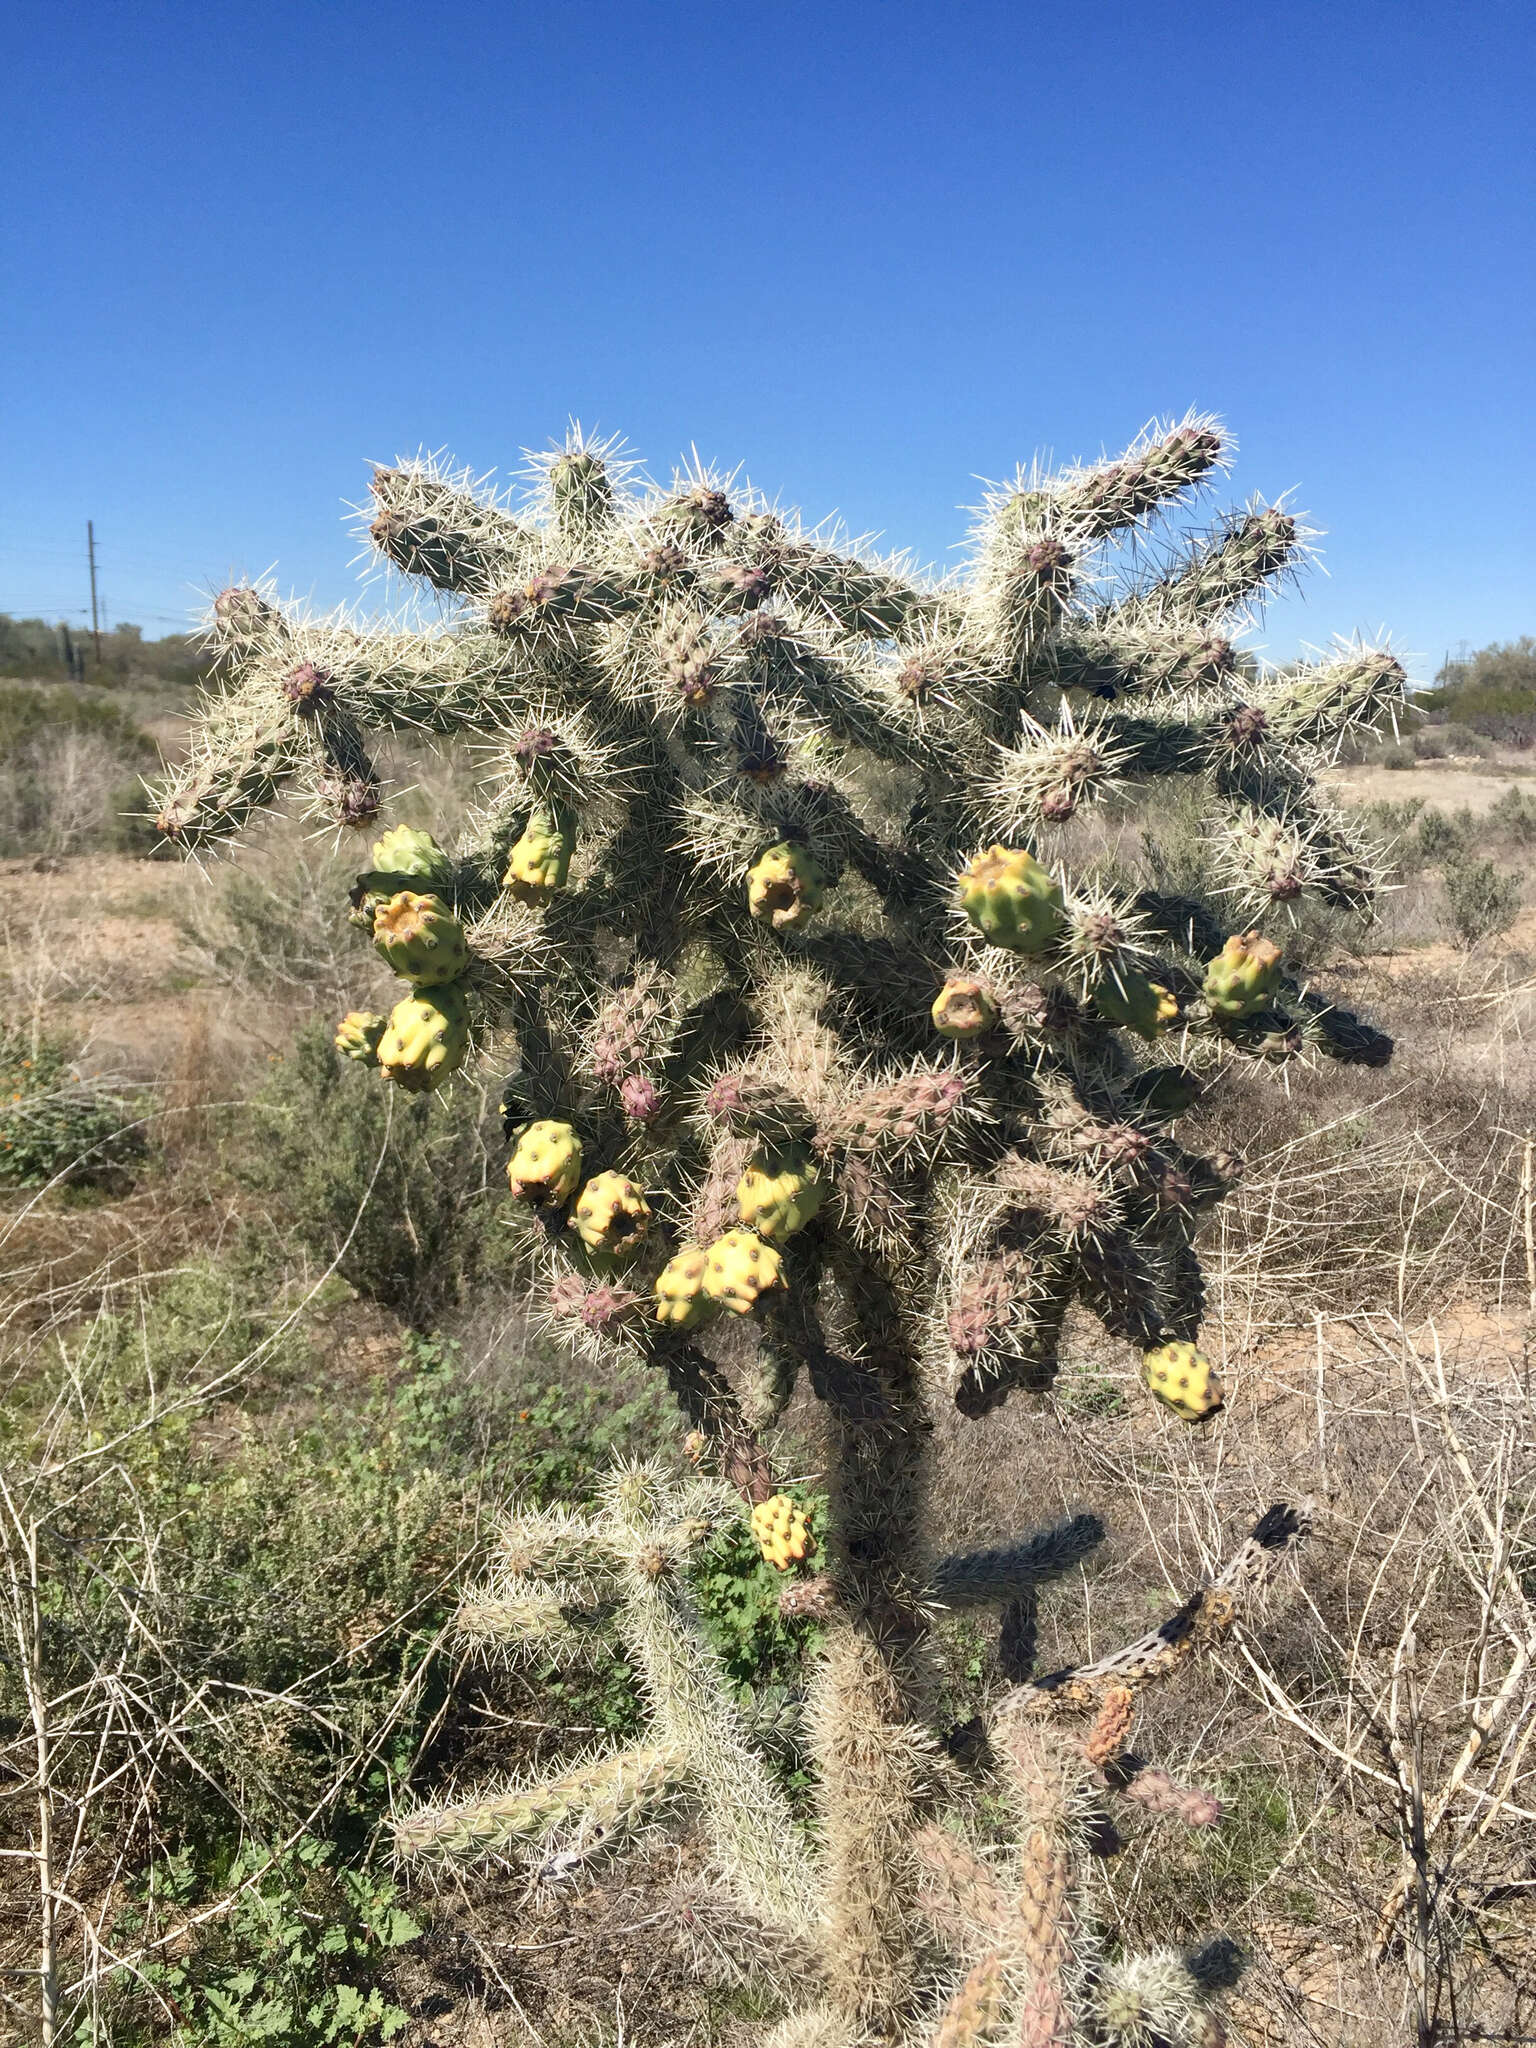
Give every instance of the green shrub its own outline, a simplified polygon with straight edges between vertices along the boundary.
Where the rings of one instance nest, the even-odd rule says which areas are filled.
[[[1502,875],[1492,862],[1462,855],[1446,861],[1444,879],[1449,917],[1459,943],[1468,948],[1484,938],[1510,928],[1518,914],[1523,888],[1519,875]]]
[[[1427,860],[1443,859],[1463,852],[1470,844],[1475,834],[1475,823],[1469,809],[1464,809],[1453,818],[1435,808],[1425,810],[1419,819],[1416,832],[1417,849],[1421,857]]]
[[[390,1091],[387,1119],[380,1119],[376,1077],[337,1055],[325,1026],[307,1025],[255,1104],[255,1143],[243,1129],[237,1169],[248,1184],[272,1196],[276,1213],[313,1255],[336,1268],[360,1293],[401,1315],[416,1328],[427,1328],[475,1276],[511,1267],[496,1220],[499,1128],[483,1095],[465,1082],[441,1095],[409,1097]]]
[[[1536,799],[1512,784],[1491,807],[1487,815],[1487,822],[1495,831],[1522,846],[1536,845]]]
[[[1416,861],[1419,850],[1416,827],[1423,812],[1423,797],[1405,797],[1398,799],[1385,798],[1366,806],[1366,815],[1380,836],[1394,842],[1393,851],[1400,867]]]
[[[766,1686],[781,1696],[795,1687],[809,1651],[820,1638],[820,1629],[805,1620],[787,1620],[779,1610],[786,1579],[763,1556],[746,1522],[727,1526],[698,1554],[692,1581],[706,1628],[745,1704]],[[794,1489],[796,1499],[811,1510],[813,1528],[827,1529],[828,1507],[825,1497]]]
[[[340,860],[308,858],[255,871],[235,866],[220,872],[216,891],[199,892],[178,927],[198,971],[246,995],[279,991],[302,999],[307,1008],[331,1010],[344,1001],[356,977],[359,937],[347,924]]]
[[[0,1411],[0,1474],[39,1528],[45,1689],[57,1700],[86,1699],[105,1673],[132,1711],[105,1719],[102,1740],[60,1737],[54,1764],[60,1797],[73,1800],[83,1774],[105,1788],[80,1812],[87,1844],[127,1859],[107,1950],[121,1954],[195,1920],[195,1932],[161,1946],[145,1971],[113,1976],[90,2023],[59,2038],[220,2048],[262,2039],[297,2048],[388,2039],[403,2023],[388,1988],[390,1954],[418,1934],[373,1858],[378,1825],[447,1707],[442,1631],[500,1501],[586,1502],[617,1456],[655,1455],[675,1433],[671,1400],[654,1374],[612,1386],[548,1378],[555,1361],[524,1352],[515,1376],[471,1376],[452,1341],[412,1336],[396,1366],[367,1380],[316,1380],[313,1343],[254,1239],[200,1262],[130,1304],[38,1349]],[[716,1560],[700,1595],[743,1672],[784,1646],[756,1553]],[[627,1733],[639,1722],[633,1675],[619,1653],[592,1671],[519,1677],[548,1720]],[[0,1768],[23,1776],[29,1731],[19,1669],[0,1652]],[[324,1806],[306,1839],[274,1856],[298,1817]],[[238,1891],[228,1910],[194,1917]]]
[[[16,1030],[0,1031],[0,1183],[34,1188],[56,1182],[107,1187],[120,1182],[146,1148],[134,1097],[103,1082],[82,1077],[61,1041]]]

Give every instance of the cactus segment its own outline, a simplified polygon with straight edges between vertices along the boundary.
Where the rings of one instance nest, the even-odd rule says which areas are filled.
[[[934,1001],[931,1012],[933,1024],[942,1035],[958,1040],[968,1040],[982,1036],[994,1026],[998,1019],[998,1008],[986,984],[971,977],[953,975],[947,978]]]
[[[372,846],[370,856],[371,869],[380,874],[405,879],[416,879],[441,884],[447,881],[451,873],[451,863],[432,835],[424,830],[402,825],[386,831]]]
[[[958,902],[972,924],[992,944],[1031,956],[1050,951],[1062,934],[1065,922],[1063,893],[1059,883],[1025,850],[996,845],[973,859],[958,880]]]
[[[377,1049],[378,1064],[389,1079],[412,1093],[427,1092],[439,1086],[461,1067],[469,1047],[469,1017],[464,992],[450,982],[427,991],[418,990],[394,1007]]]
[[[577,1847],[592,1850],[611,1837],[629,1833],[681,1790],[688,1776],[686,1759],[677,1750],[653,1746],[606,1755],[551,1779],[516,1788],[501,1795],[450,1807],[422,1809],[395,1824],[395,1844],[401,1856],[457,1863],[503,1854],[518,1846],[569,1836]]]
[[[1177,1065],[1151,1067],[1134,1076],[1125,1088],[1126,1099],[1143,1115],[1157,1121],[1171,1123],[1193,1106],[1203,1092],[1201,1078],[1189,1068]]]
[[[755,1506],[750,1517],[752,1533],[765,1559],[781,1572],[788,1571],[792,1565],[803,1561],[816,1549],[810,1511],[782,1492]]]
[[[720,1304],[704,1289],[707,1255],[703,1247],[689,1244],[683,1246],[664,1267],[655,1282],[656,1320],[679,1330],[693,1330],[709,1320]]]
[[[1137,972],[1123,970],[1118,985],[1108,976],[1094,988],[1092,998],[1093,1009],[1108,1021],[1132,1030],[1146,1039],[1154,1039],[1176,1022],[1179,1014],[1178,1001],[1166,987]]]
[[[821,908],[825,898],[825,877],[807,849],[794,841],[781,841],[759,856],[748,872],[748,900],[751,917],[780,931],[800,929]]]

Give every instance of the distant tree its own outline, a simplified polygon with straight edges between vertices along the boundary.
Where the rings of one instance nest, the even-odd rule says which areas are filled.
[[[156,640],[145,640],[141,626],[126,623],[101,634],[99,663],[89,634],[75,632],[65,623],[54,624],[39,618],[16,618],[0,612],[0,676],[33,681],[81,680],[111,684],[148,681],[189,687],[202,680],[207,667],[196,635],[171,634]]]
[[[1536,638],[1526,635],[1508,642],[1490,644],[1467,655],[1445,661],[1435,678],[1436,688],[1419,699],[1418,704],[1432,715],[1454,721],[1490,737],[1525,748],[1536,741]]]

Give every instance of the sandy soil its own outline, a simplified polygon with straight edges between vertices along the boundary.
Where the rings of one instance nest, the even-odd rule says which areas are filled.
[[[1513,786],[1532,787],[1536,776],[1536,763],[1495,763],[1425,762],[1400,770],[1377,765],[1355,765],[1326,770],[1324,778],[1347,803],[1398,802],[1416,798],[1445,811],[1468,807],[1475,813],[1485,812]]]
[[[51,1029],[81,1041],[83,1068],[145,1080],[166,1080],[195,1040],[201,1055],[248,1066],[285,1039],[287,1017],[268,1046],[255,1021],[242,1013],[228,991],[204,985],[182,926],[209,899],[209,879],[195,867],[109,855],[96,855],[51,862],[0,862],[0,975],[12,1013],[29,1021],[40,1015]]]

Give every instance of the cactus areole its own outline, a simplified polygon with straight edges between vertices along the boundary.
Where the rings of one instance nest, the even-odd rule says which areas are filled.
[[[1027,1683],[998,1701],[989,1740],[1018,1821],[1014,1870],[970,1857],[961,1832],[925,1829],[925,1636],[936,1599],[1008,1604],[1080,1551],[1045,1534],[940,1567],[925,1559],[922,1445],[937,1404],[974,1418],[1050,1389],[1068,1308],[1083,1304],[1140,1364],[1150,1429],[1220,1428],[1221,1385],[1197,1342],[1204,1300],[1196,1232],[1237,1180],[1240,1161],[1191,1152],[1174,1133],[1179,1114],[1227,1064],[1305,1057],[1381,1065],[1391,1041],[1298,980],[1275,937],[1298,901],[1365,909],[1376,883],[1372,851],[1328,801],[1317,774],[1346,735],[1393,719],[1406,679],[1389,651],[1345,644],[1317,665],[1273,673],[1233,651],[1233,636],[1305,558],[1305,530],[1280,508],[1250,507],[1191,541],[1156,532],[1224,463],[1222,429],[1196,418],[1150,430],[1117,462],[1019,477],[987,494],[965,572],[941,581],[802,527],[735,480],[695,470],[651,487],[617,448],[580,437],[536,462],[525,500],[493,496],[433,460],[375,471],[365,533],[389,565],[435,593],[430,627],[312,618],[258,589],[223,592],[207,629],[223,672],[158,810],[165,834],[191,853],[218,847],[285,798],[338,825],[385,824],[352,893],[361,1007],[340,1023],[340,1052],[380,1071],[358,1085],[437,1090],[467,1063],[504,1062],[509,1191],[504,1207],[546,1314],[591,1352],[646,1362],[665,1377],[697,1435],[694,1491],[622,1474],[595,1520],[526,1530],[556,1591],[501,1600],[500,1639],[563,1644],[579,1634],[566,1597],[590,1578],[645,1675],[653,1723],[644,1746],[400,1832],[409,1853],[479,1854],[570,1838],[576,1856],[679,1799],[707,1813],[721,1865],[750,1911],[805,1938],[815,1966],[781,2047],[931,2036],[963,2048],[1003,2027],[1019,2041],[1211,2039],[1198,1971],[1107,1962],[1093,1949],[1081,1875],[1087,1805],[1135,1783],[1115,1762],[1136,1689],[1228,1626],[1243,1594],[1300,1533],[1289,1510],[1264,1517],[1227,1578],[1192,1595],[1177,1626],[1099,1667]],[[673,1566],[735,1491],[794,1613],[818,1617],[826,1642],[806,1720],[821,1819],[808,1849],[678,1594]],[[1075,871],[1070,847],[1095,804],[1166,778],[1198,789],[1210,886],[1191,899]],[[454,843],[439,845],[374,765],[374,733],[461,737],[483,780]],[[766,1432],[801,1385],[823,1419],[828,1511],[814,1526],[777,1484]],[[1190,1792],[1158,1807],[1206,1825],[1215,1802]]]

